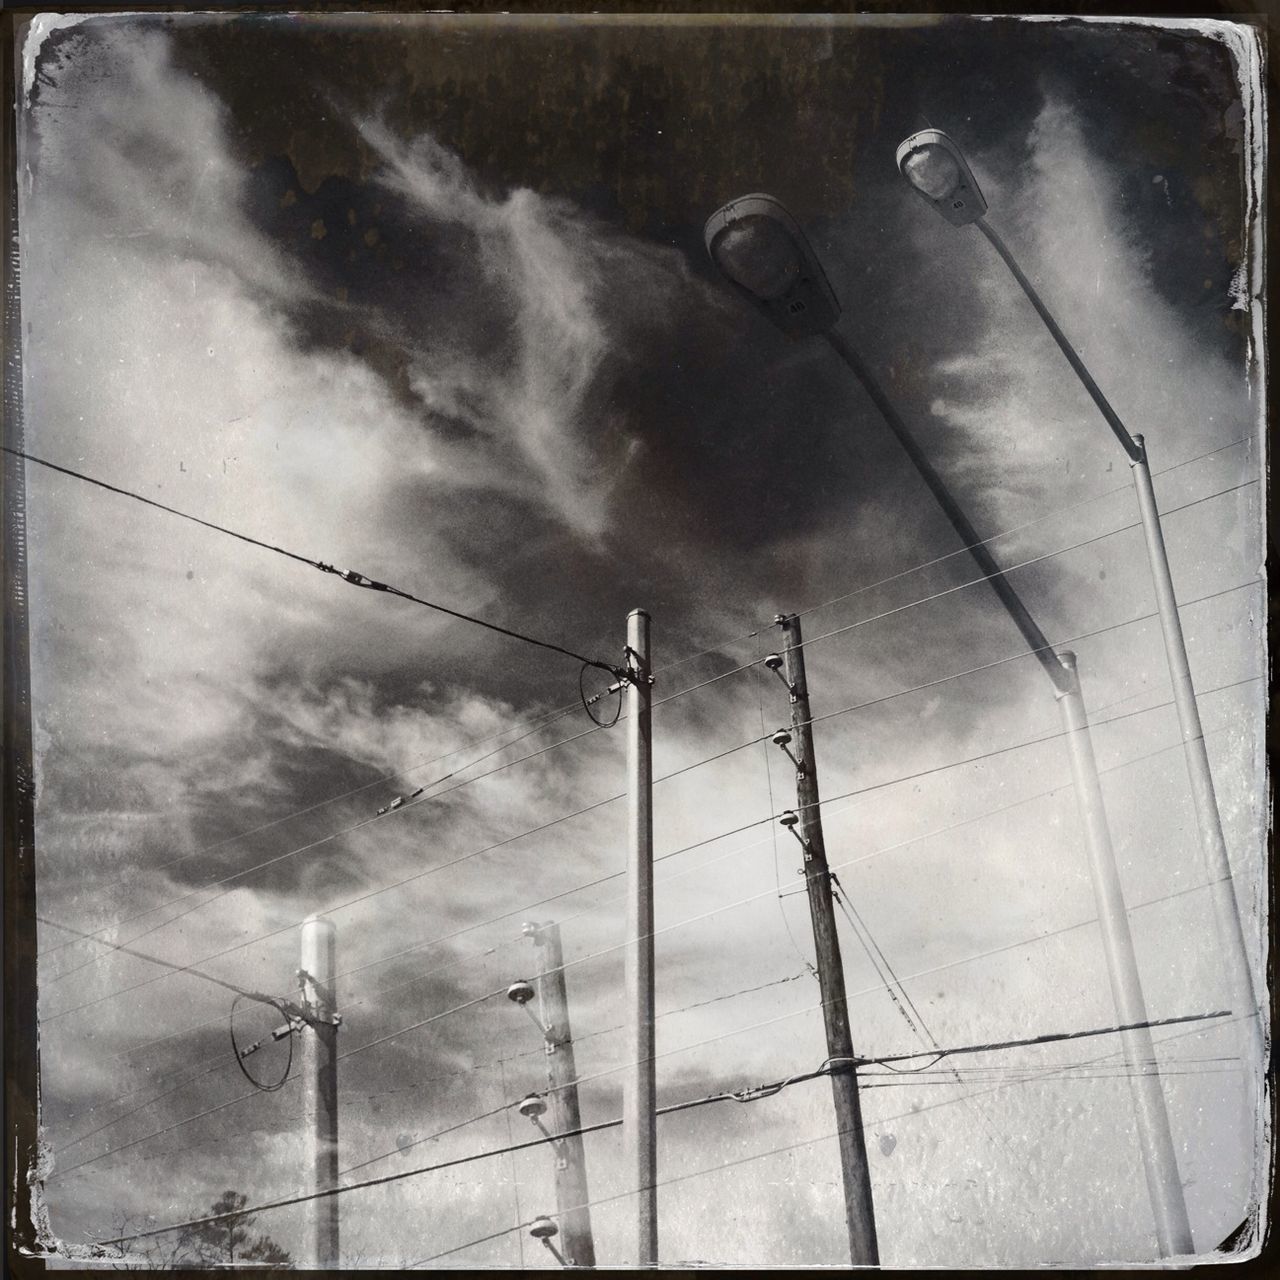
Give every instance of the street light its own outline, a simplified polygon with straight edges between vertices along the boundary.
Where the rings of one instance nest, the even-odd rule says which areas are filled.
[[[1244,1018],[1252,1061],[1266,1063],[1256,996],[1206,747],[1143,437],[1130,434],[999,235],[984,219],[987,207],[956,143],[941,131],[929,129],[909,136],[897,149],[896,160],[904,179],[954,225],[975,224],[996,250],[1032,304],[1128,456],[1133,476],[1183,743],[1202,848],[1211,878],[1215,909],[1225,946],[1235,1012]],[[939,198],[943,167],[936,158],[942,154],[957,165],[965,183]],[[978,199],[966,207],[966,217],[953,216],[952,201],[965,199],[969,189]]]
[[[1062,715],[1076,793],[1086,837],[1091,876],[1113,996],[1123,1024],[1145,1024],[1147,1014],[1074,657],[1053,648],[860,356],[832,327],[840,314],[839,303],[799,224],[774,197],[757,193],[726,204],[708,219],[703,236],[710,258],[732,283],[790,337],[822,336],[855,375],[914,465],[1050,679]],[[1190,1228],[1149,1029],[1144,1026],[1121,1034],[1134,1083],[1134,1102],[1141,1147],[1161,1251],[1166,1256],[1193,1252]],[[944,134],[930,130],[898,158],[911,160],[909,172],[921,195],[958,225],[980,219],[987,206],[961,154]],[[826,300],[823,308],[809,306],[813,297]]]

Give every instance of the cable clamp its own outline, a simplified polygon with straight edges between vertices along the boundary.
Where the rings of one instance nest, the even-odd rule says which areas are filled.
[[[373,590],[386,591],[391,590],[387,584],[374,580],[354,570],[334,570],[344,580],[354,585]]]
[[[781,1091],[783,1086],[779,1084],[763,1084],[730,1093],[730,1097],[741,1103],[751,1102],[764,1099],[775,1095]]]

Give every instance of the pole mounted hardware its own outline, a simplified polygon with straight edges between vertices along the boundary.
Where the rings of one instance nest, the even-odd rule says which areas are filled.
[[[554,1147],[560,1147],[563,1141],[545,1127],[541,1118],[546,1112],[548,1108],[546,1100],[542,1096],[532,1092],[517,1104],[517,1109],[520,1114],[529,1120],[545,1137],[549,1139]]]
[[[804,774],[806,765],[789,749],[789,745],[792,741],[792,735],[786,729],[779,729],[771,737],[770,741],[781,749],[793,763],[798,773]]]
[[[296,1014],[288,1013],[288,1020],[271,1031],[268,1036],[264,1036],[250,1045],[238,1050],[238,1055],[242,1060],[246,1059],[265,1045],[268,1041],[277,1042],[301,1031],[305,1021],[300,1011]]]
[[[591,1226],[585,1150],[581,1134],[582,1124],[560,926],[553,921],[525,923],[522,930],[539,950],[540,971],[534,982],[537,991],[539,1020],[543,1025],[547,1083],[544,1093],[530,1093],[518,1105],[518,1110],[548,1139],[554,1164],[554,1181],[558,1223],[565,1267],[590,1268],[595,1267],[595,1249]]]
[[[793,835],[804,851],[807,862],[812,853],[811,845],[808,839],[797,830],[800,820],[799,815],[794,811],[786,811],[778,819],[779,823]],[[797,874],[807,874],[806,870],[802,868]],[[799,770],[802,775],[804,770]]]
[[[536,1093],[530,1093],[517,1104],[517,1109],[521,1115],[535,1121],[547,1111],[547,1104],[544,1098]]]
[[[331,995],[325,986],[305,969],[299,968],[295,973],[300,988],[304,993],[308,990],[308,984],[316,992],[317,1001],[306,1000],[305,994],[301,1007],[290,1005],[290,1012],[298,1017],[305,1024],[314,1026],[319,1025],[337,1027],[342,1024],[341,1015],[323,1006],[331,1006],[333,1002]]]
[[[551,1218],[543,1216],[534,1220],[529,1229],[530,1235],[541,1242],[557,1259],[562,1267],[567,1266],[565,1258],[551,1242],[554,1237],[560,1233],[557,1225]]]
[[[763,659],[764,666],[777,675],[787,689],[790,697],[794,702],[796,695],[796,687],[783,673],[784,658],[776,653],[771,653]]]
[[[549,1034],[548,1030],[530,1007],[530,1003],[536,993],[536,988],[528,980],[518,980],[510,985],[507,991],[507,997],[520,1008],[524,1010],[534,1024],[545,1037]]]
[[[614,674],[618,677],[620,689],[624,683],[639,686],[643,684],[649,686],[654,685],[656,678],[653,674],[640,675],[646,662],[635,649],[628,645],[624,648],[625,667],[614,670]]]

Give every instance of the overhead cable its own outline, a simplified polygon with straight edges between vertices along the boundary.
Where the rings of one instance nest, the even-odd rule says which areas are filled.
[[[364,824],[360,822],[353,827],[346,828],[320,840],[274,857],[252,867],[243,869],[206,885],[202,885],[178,897],[153,906],[98,930],[99,933],[106,932],[111,929],[144,917],[162,909],[166,906],[173,905],[208,889],[221,885],[250,874],[265,867],[316,847],[330,840],[335,839],[342,835],[348,834]],[[868,624],[875,622],[917,606],[938,599],[987,580],[981,576],[945,589],[932,595],[919,599],[911,601],[883,612],[811,638],[804,643],[807,645],[812,645],[826,639],[834,637]],[[724,672],[657,700],[653,704],[654,708],[664,705],[688,694],[699,690],[726,678],[757,666],[760,659],[756,658],[750,662],[734,668],[729,671]],[[1133,523],[1111,531],[1100,534],[1066,548],[1060,549],[1008,567],[1004,572],[1011,572],[1017,569],[1040,562],[1053,556],[1088,545],[1111,536],[1116,533],[1127,531],[1141,527],[1139,523]],[[1166,517],[1175,513],[1197,505],[1228,493],[1235,492],[1258,482],[1249,481],[1193,500],[1180,506],[1171,508],[1164,513]],[[548,747],[501,766],[504,769],[524,762],[559,746],[571,743],[595,731],[588,730],[583,733],[572,736]],[[513,740],[479,758],[463,768],[470,768],[518,741],[530,735],[539,725],[521,737]],[[174,920],[179,919],[190,912],[183,912],[135,936],[135,940],[165,927]],[[459,769],[419,788],[415,796],[429,787],[435,786],[455,776]],[[55,983],[86,966],[80,965],[65,971],[48,980],[51,984]],[[616,713],[612,720],[605,722],[598,721],[592,716],[595,728],[599,729],[612,727],[619,719]],[[469,785],[492,775],[501,770],[491,770],[458,786]],[[164,864],[156,870],[182,862],[197,854],[193,853],[186,855],[169,863]],[[603,694],[587,699],[584,691],[580,689],[584,704],[597,702]],[[1099,633],[1089,633],[1085,635],[1077,636],[1065,641],[1056,642],[1063,644],[1086,638],[1091,635]],[[229,837],[227,841],[223,841],[199,852],[206,852],[228,842],[228,841],[244,837]],[[266,824],[262,827],[253,830],[245,835],[253,834],[257,831],[262,830],[286,819],[279,819],[275,822]],[[428,797],[424,800],[431,800],[438,799],[440,795],[447,794],[460,788],[454,787],[445,792]],[[74,945],[74,943],[63,943],[59,947],[51,948],[42,954],[47,955],[68,945]],[[355,794],[359,791],[364,790],[377,783],[369,783],[364,787],[358,788],[351,792],[346,793],[346,795]],[[609,693],[621,689],[621,681],[610,688]],[[564,712],[558,711],[549,714],[551,719],[557,718]],[[621,709],[621,698],[619,693],[618,713]],[[210,901],[215,901],[223,895],[215,895]],[[1025,655],[1021,653],[1008,660],[1012,660]],[[300,813],[310,812],[310,809],[300,811]],[[378,817],[383,816],[383,812],[379,811]],[[314,809],[321,806],[317,805],[310,808]],[[1198,601],[1191,601],[1187,604],[1196,603]],[[1147,616],[1153,617],[1158,615],[1152,614]],[[1027,649],[1027,654],[1033,651]],[[1130,621],[1137,621],[1141,619],[1134,619]],[[984,668],[978,668],[974,670],[981,670]],[[581,684],[581,672],[580,674],[580,686]],[[412,803],[407,807],[413,807]],[[890,696],[901,696],[897,694]],[[325,801],[320,804],[329,802]]]
[[[321,560],[311,558],[203,519],[88,475],[7,446],[1,446],[3,451],[48,469],[179,517],[221,534],[278,554],[322,572],[335,575],[350,584],[365,589],[389,594],[451,617],[492,631],[512,639],[556,653],[623,678],[626,674],[623,668],[581,654],[552,642],[545,641],[430,601],[391,585],[374,580],[354,570],[342,570]]]
[[[622,1126],[622,1118],[615,1118],[493,1149],[476,1152],[426,1166],[299,1195],[285,1197],[226,1213],[214,1214],[94,1242],[102,1248],[176,1231],[210,1225],[248,1214],[254,1214],[394,1182],[535,1147]],[[995,1051],[999,1049],[1099,1036],[1148,1027],[1173,1025],[1228,1016],[1224,1011],[1217,1011],[1061,1033],[1048,1033],[1021,1041],[950,1047],[942,1052],[952,1054]],[[828,1060],[814,1071],[797,1073],[778,1081],[739,1090],[725,1090],[656,1108],[657,1115],[667,1115],[725,1101],[748,1102],[772,1096],[790,1085],[823,1077],[847,1063]],[[886,1058],[857,1058],[859,1064],[901,1060],[902,1054]]]
[[[546,823],[445,863],[431,867],[342,903],[325,908],[326,914],[340,910],[450,867],[613,802],[622,797],[620,793],[602,799]],[[826,804],[888,787],[1051,741],[1064,736],[1067,731],[1059,729],[1043,735],[852,790],[822,800],[818,804]],[[960,673],[811,718],[807,723],[817,723],[977,672],[993,668],[1027,655],[1020,653]],[[41,1021],[49,1022],[160,980],[166,975],[158,975],[48,1016]],[[764,739],[756,738],[655,779],[655,783],[667,780],[756,744]],[[758,819],[683,847],[679,852],[687,852],[712,842],[758,827],[780,815]],[[236,944],[204,958],[202,964],[288,931],[300,922],[293,922],[266,934]],[[1154,617],[1150,614],[1076,636],[1071,640],[1080,640]],[[1196,604],[1257,584],[1252,581],[1201,597],[1188,604]],[[1098,726],[1156,709],[1151,707],[1094,722]]]

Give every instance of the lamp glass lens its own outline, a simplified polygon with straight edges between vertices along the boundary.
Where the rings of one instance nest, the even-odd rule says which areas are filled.
[[[799,248],[785,226],[771,218],[752,214],[733,223],[714,241],[714,253],[717,263],[730,278],[759,298],[769,300],[785,296],[802,272],[802,260]]]
[[[959,167],[955,159],[947,149],[937,144],[926,144],[909,152],[902,163],[902,171],[912,185],[934,200],[942,200],[952,194],[960,184],[961,176]]]

